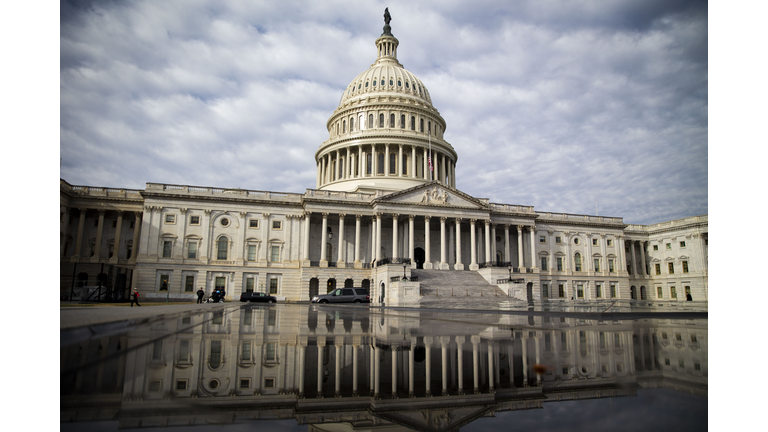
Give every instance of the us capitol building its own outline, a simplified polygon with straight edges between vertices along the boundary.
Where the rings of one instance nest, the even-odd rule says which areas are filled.
[[[708,300],[708,218],[704,215],[649,225],[625,224],[622,218],[536,211],[529,205],[498,203],[468,195],[456,187],[457,150],[443,138],[448,125],[433,105],[427,87],[396,59],[400,41],[392,35],[388,21],[376,43],[376,59],[369,69],[357,75],[343,92],[339,105],[327,121],[328,137],[314,154],[317,167],[316,188],[294,193],[150,183],[142,190],[72,185],[60,179],[60,238],[61,292],[62,298],[126,298],[129,289],[138,289],[144,301],[193,300],[201,286],[208,296],[215,288],[224,288],[228,299],[237,300],[242,291],[268,292],[285,301],[307,301],[336,287],[368,287],[372,303],[392,305],[438,301],[450,290],[472,299],[547,302],[593,302],[621,300],[685,301],[688,293],[696,303]]]

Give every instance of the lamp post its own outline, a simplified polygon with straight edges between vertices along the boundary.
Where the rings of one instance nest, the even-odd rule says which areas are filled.
[[[513,281],[512,280],[512,267],[511,265],[508,267],[509,271],[509,282]]]
[[[404,264],[403,265],[403,270],[404,272],[402,280],[407,281],[406,272],[406,266],[408,265]]]

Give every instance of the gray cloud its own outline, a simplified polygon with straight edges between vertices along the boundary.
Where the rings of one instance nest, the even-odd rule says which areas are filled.
[[[678,1],[538,2],[452,1],[429,4],[406,2],[270,2],[142,1],[136,2],[65,2],[61,4],[60,85],[62,178],[74,184],[143,188],[145,181],[297,192],[315,186],[314,152],[327,137],[326,123],[347,84],[375,60],[374,41],[382,31],[384,6],[393,14],[392,29],[400,41],[399,60],[423,81],[448,125],[445,137],[458,151],[457,188],[495,202],[531,205],[542,211],[594,214],[596,199],[600,215],[621,216],[629,223],[651,223],[708,212],[708,76],[706,3]]]

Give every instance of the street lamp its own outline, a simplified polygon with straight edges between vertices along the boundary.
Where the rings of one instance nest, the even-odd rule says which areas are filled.
[[[511,265],[508,267],[509,271],[509,280],[511,283],[512,279],[512,267]]]
[[[404,272],[402,280],[407,281],[406,272],[406,266],[407,266],[404,262],[403,266],[403,270]]]

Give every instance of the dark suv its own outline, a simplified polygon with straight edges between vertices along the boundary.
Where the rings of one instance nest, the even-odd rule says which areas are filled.
[[[370,303],[370,297],[367,289],[363,288],[339,288],[326,294],[313,297],[311,301],[313,303]]]
[[[276,303],[276,297],[263,293],[257,292],[245,292],[241,294],[240,301],[243,302],[257,302]]]

